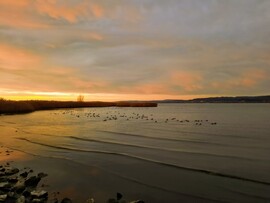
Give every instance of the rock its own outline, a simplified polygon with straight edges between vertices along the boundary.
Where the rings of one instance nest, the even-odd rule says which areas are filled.
[[[58,203],[58,199],[56,198],[52,200],[51,199],[50,203]]]
[[[3,194],[5,195],[0,195],[0,202],[5,202],[5,201],[7,198],[7,194]]]
[[[39,191],[37,190],[35,190],[30,193],[32,197],[33,196],[35,198],[47,198],[48,196],[48,192],[43,190]]]
[[[25,203],[26,200],[24,196],[20,196],[16,201],[16,203]]]
[[[7,193],[8,197],[14,199],[16,198],[16,193],[15,192],[11,192],[11,191]]]
[[[36,187],[40,181],[42,179],[39,177],[33,176],[31,177],[25,181],[25,184],[28,188],[28,186],[31,187]]]
[[[14,184],[18,182],[18,179],[14,177],[13,178],[9,178],[8,181],[10,183]]]
[[[6,177],[1,177],[0,180],[0,182],[8,182],[8,178]]]
[[[23,195],[26,197],[28,197],[32,194],[27,190],[26,189],[23,193]]]
[[[72,203],[72,202],[69,198],[65,198],[60,202],[63,203]]]
[[[119,200],[124,196],[120,193],[118,191],[116,195],[117,199],[118,200]]]
[[[0,184],[0,188],[3,189],[9,189],[13,186],[9,183],[7,182],[1,182]]]
[[[90,198],[85,202],[88,203],[95,203],[94,198]]]
[[[17,168],[9,167],[5,167],[5,175],[13,175],[19,172],[19,169]]]
[[[17,182],[13,187],[13,188],[17,193],[21,193],[25,190],[26,186],[25,185],[25,181],[23,180],[21,180]]]
[[[40,199],[36,198],[32,200],[31,203],[45,203],[46,201],[46,199]]]
[[[24,172],[20,174],[21,177],[26,178],[28,175],[28,173],[26,172]]]

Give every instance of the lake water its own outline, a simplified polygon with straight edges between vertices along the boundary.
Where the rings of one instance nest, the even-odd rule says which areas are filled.
[[[41,111],[22,115],[0,116],[0,144],[36,156],[31,165],[41,166],[52,175],[50,180],[56,186],[50,186],[63,191],[67,194],[73,194],[77,203],[90,196],[94,197],[101,202],[107,197],[120,191],[129,199],[139,198],[149,202],[210,202],[214,201],[229,202],[270,202],[270,104],[159,104],[158,108],[93,108]],[[74,188],[68,190],[67,186]]]

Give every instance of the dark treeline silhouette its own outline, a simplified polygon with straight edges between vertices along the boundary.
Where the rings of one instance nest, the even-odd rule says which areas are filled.
[[[187,100],[169,100],[171,99],[165,100],[154,100],[150,102],[163,103],[270,103],[270,96],[238,96],[236,97],[215,97],[203,98],[199,98]]]
[[[137,103],[129,102],[85,102],[63,101],[48,101],[36,100],[18,101],[14,101],[10,100],[0,99],[0,114],[9,114],[26,113],[35,111],[40,110],[47,110],[65,108],[73,108],[94,107],[114,107],[112,106],[119,107],[155,107],[158,105],[155,103],[145,102],[135,102]]]

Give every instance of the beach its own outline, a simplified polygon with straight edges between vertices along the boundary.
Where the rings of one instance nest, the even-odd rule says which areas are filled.
[[[162,104],[155,108],[143,108],[139,107],[127,108],[115,107],[72,109],[66,109],[46,111],[37,111],[29,114],[15,115],[4,115],[0,117],[1,138],[0,143],[3,147],[1,155],[1,164],[8,162],[13,166],[21,169],[28,167],[37,173],[43,172],[49,175],[40,181],[43,189],[49,192],[49,200],[56,198],[60,199],[67,197],[76,202],[85,202],[92,198],[97,202],[105,202],[110,198],[115,198],[116,193],[121,193],[127,202],[138,200],[149,202],[264,202],[270,201],[270,177],[268,172],[270,168],[269,147],[269,104]],[[13,150],[8,156],[5,150]]]

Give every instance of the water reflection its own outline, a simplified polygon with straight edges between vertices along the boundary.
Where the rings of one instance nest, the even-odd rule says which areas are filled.
[[[242,104],[226,105],[188,104],[190,105],[161,105],[157,108],[100,108],[67,110],[43,111],[22,115],[0,117],[1,139],[2,144],[41,157],[35,160],[58,179],[49,179],[57,189],[71,193],[75,196],[86,198],[91,194],[98,196],[113,196],[118,189],[135,198],[141,195],[145,199],[165,202],[165,197],[176,203],[185,197],[192,198],[221,199],[227,195],[231,201],[246,199],[239,193],[231,194],[228,190],[231,184],[237,185],[241,193],[246,194],[250,187],[256,188],[251,192],[255,195],[259,191],[269,190],[270,177],[268,173],[270,169],[269,126],[267,122],[270,118],[269,106],[263,104],[252,106]],[[78,195],[82,193],[80,185],[84,185],[89,191],[83,190],[87,195]],[[261,193],[261,198],[269,198],[269,193]],[[260,182],[267,183],[262,186]],[[30,161],[28,163],[33,165],[34,163]]]

